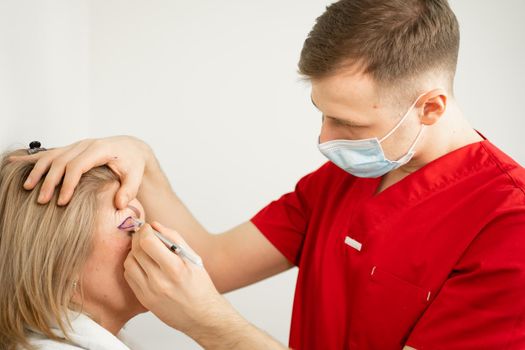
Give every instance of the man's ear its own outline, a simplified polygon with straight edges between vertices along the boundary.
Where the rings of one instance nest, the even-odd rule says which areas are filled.
[[[420,117],[422,124],[427,125],[432,125],[436,123],[444,114],[446,110],[448,98],[446,92],[442,89],[436,89],[427,93],[422,96],[416,105],[416,107],[421,108],[422,114]]]

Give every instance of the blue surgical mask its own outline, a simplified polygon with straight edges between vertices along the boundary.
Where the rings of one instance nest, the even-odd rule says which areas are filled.
[[[386,135],[380,139],[376,137],[367,139],[355,140],[334,140],[318,144],[319,149],[323,155],[342,169],[357,177],[368,178],[373,178],[380,177],[387,173],[404,165],[411,160],[415,152],[415,148],[425,127],[422,123],[419,133],[406,154],[397,160],[391,160],[387,159],[382,148],[381,143],[395,132],[406,119],[422,95],[420,95],[394,128]]]

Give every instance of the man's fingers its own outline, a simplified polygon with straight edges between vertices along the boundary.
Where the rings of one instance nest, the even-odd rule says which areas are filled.
[[[58,205],[63,206],[68,204],[71,199],[75,189],[77,186],[83,174],[82,172],[74,172],[66,170],[64,177],[63,182],[59,196]]]
[[[140,249],[146,254],[168,275],[178,275],[184,268],[185,263],[182,258],[175,254],[169,249],[166,246],[153,232],[153,230],[150,225],[146,224],[140,231],[136,233],[138,236],[138,242]]]
[[[58,201],[58,205],[66,205],[70,201],[74,191],[78,184],[83,174],[93,168],[106,164],[112,157],[105,155],[102,149],[96,149],[87,148],[81,152],[72,160],[66,165],[65,173]]]
[[[146,275],[153,270],[159,268],[158,264],[147,254],[142,250],[140,242],[141,238],[139,233],[134,233],[132,240],[132,246],[131,253],[137,263],[138,263],[142,270],[146,272]]]
[[[164,235],[173,242],[180,245],[185,249],[195,255],[198,256],[198,254],[189,246],[181,235],[176,231],[168,228],[164,226],[158,222],[155,221],[151,223],[151,224],[153,228]]]
[[[42,186],[38,201],[43,204],[49,202],[53,195],[56,186],[62,181],[62,185],[58,199],[58,205],[66,205],[70,201],[77,186],[83,174],[96,167],[106,165],[117,175],[121,183],[119,190],[115,199],[116,206],[120,209],[126,208],[130,201],[137,196],[144,173],[145,161],[150,151],[140,140],[126,136],[111,137],[113,138],[83,140],[65,147],[44,151],[31,155],[11,156],[8,161],[23,161],[35,164],[23,187],[29,190],[33,190],[41,180],[47,174]]]
[[[134,292],[139,298],[143,295],[143,291],[141,286],[147,286],[147,276],[146,274],[131,252],[126,259],[124,263],[124,276],[126,280]]]
[[[121,186],[118,191],[115,198],[115,204],[118,209],[123,209],[127,207],[130,201],[137,196],[138,191],[141,184],[144,172],[144,167],[138,168],[132,168],[128,174],[122,175],[121,180]]]
[[[47,203],[51,198],[54,192],[55,188],[60,182],[64,174],[64,165],[61,163],[53,162],[49,170],[46,175],[45,179],[42,185],[38,199],[38,202],[41,204]]]
[[[40,159],[44,154],[44,152],[40,152],[30,155],[29,154],[25,155],[13,156],[8,157],[8,162],[13,162],[22,161],[27,162],[34,163]]]
[[[203,267],[204,264],[202,258],[189,246],[181,235],[176,231],[168,228],[157,222],[152,223],[153,228],[159,232],[164,236],[183,249],[180,255],[184,258],[185,262],[189,262],[191,266],[192,265],[200,267]]]
[[[27,178],[24,184],[24,188],[27,190],[32,190],[41,179],[43,175],[47,172],[51,165],[53,158],[49,156],[42,157],[37,160],[33,168]]]
[[[61,156],[55,157],[42,186],[40,197],[44,196],[43,193],[52,194],[55,188],[61,181],[67,171],[70,162],[76,157],[83,152],[89,146],[90,142],[88,140],[87,142],[79,143],[74,144],[66,149]],[[58,204],[61,205],[65,205],[68,201],[64,203],[63,198],[61,202],[61,199],[59,195]],[[50,198],[45,198],[44,201],[47,202]]]
[[[47,172],[46,179],[47,181],[50,172],[51,176],[47,182],[45,180],[41,191],[39,201],[40,203],[44,203],[48,202],[56,186],[63,175],[63,168],[69,159],[71,159],[82,150],[75,147],[80,143],[76,143],[66,147],[50,149],[32,155],[14,156],[9,158],[10,161],[22,161],[31,163],[35,163],[35,165],[24,183],[24,188],[31,191],[38,183]]]

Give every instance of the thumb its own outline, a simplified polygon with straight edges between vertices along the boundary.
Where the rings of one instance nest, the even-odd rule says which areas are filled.
[[[196,252],[187,244],[185,240],[178,232],[163,225],[158,222],[155,221],[151,223],[152,228],[156,230],[164,235],[169,239],[175,243],[181,245],[187,250],[193,254],[197,255],[198,256]]]
[[[133,172],[121,177],[121,185],[115,196],[115,204],[118,209],[123,209],[127,207],[129,203],[132,199],[136,198],[142,180],[141,173],[142,172],[134,171]]]

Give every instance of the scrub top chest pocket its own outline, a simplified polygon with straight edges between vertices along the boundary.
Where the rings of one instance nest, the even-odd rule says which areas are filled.
[[[362,276],[362,288],[356,299],[355,314],[352,320],[353,328],[350,332],[354,335],[350,341],[350,348],[362,349],[366,348],[381,349],[401,349],[409,335],[408,330],[412,329],[419,318],[430,303],[431,297],[430,291],[397,276],[382,266],[373,265],[367,275]],[[400,341],[399,334],[407,333]]]

